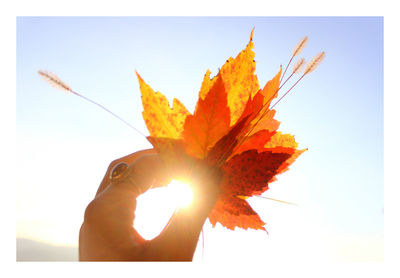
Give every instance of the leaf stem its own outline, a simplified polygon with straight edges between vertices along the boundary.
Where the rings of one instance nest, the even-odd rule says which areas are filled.
[[[146,135],[145,135],[140,131],[128,122],[111,111],[102,105],[94,101],[89,98],[85,97],[85,96],[78,93],[72,90],[70,90],[70,92],[93,104],[94,104],[110,114],[114,117],[118,119],[137,132],[141,135],[146,138]]]
[[[254,195],[254,197],[257,197],[270,200],[283,203],[291,205],[298,206],[297,204],[285,201],[280,200],[267,197],[258,195]]]
[[[280,83],[282,81],[288,68],[294,57],[295,56],[292,56],[287,65],[282,76],[281,75]]]
[[[287,92],[278,99],[278,101],[273,104],[269,109],[270,110],[272,110],[286,95],[297,85],[306,74],[303,74],[291,87]]]

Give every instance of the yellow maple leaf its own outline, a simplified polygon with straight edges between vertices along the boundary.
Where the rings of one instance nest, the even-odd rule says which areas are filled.
[[[255,59],[255,54],[253,50],[254,44],[252,40],[254,28],[251,33],[250,40],[245,49],[240,52],[235,58],[230,57],[221,68],[219,73],[223,80],[227,96],[228,107],[230,108],[231,116],[230,126],[234,125],[240,117],[244,109],[250,95],[253,96],[259,89],[258,77],[254,74],[256,65]],[[199,97],[204,99],[217,78],[210,79],[210,71],[207,71],[204,77],[202,86],[200,90]]]
[[[151,137],[165,137],[173,139],[177,139],[181,138],[186,117],[191,114],[179,100],[174,98],[172,108],[171,108],[167,99],[163,94],[154,91],[150,86],[145,83],[138,73],[137,74],[142,95],[142,102],[144,110],[142,114],[148,129]]]

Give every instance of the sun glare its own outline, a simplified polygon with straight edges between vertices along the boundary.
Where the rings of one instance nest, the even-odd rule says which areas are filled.
[[[167,224],[170,218],[176,209],[189,206],[193,198],[193,193],[189,186],[182,181],[172,180],[168,186],[149,190],[137,198],[137,206],[135,214],[136,214],[134,225],[135,229],[146,239],[151,239],[157,236]]]
[[[190,187],[185,183],[178,180],[172,180],[168,186],[167,187],[169,197],[177,207],[186,207],[190,205],[192,201],[193,197],[193,193]]]

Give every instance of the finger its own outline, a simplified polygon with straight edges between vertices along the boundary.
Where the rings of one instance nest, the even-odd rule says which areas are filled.
[[[145,149],[147,150],[142,150],[123,157],[115,160],[112,162],[110,164],[100,185],[96,193],[96,197],[97,196],[102,192],[109,186],[111,182],[110,178],[110,174],[114,167],[118,164],[122,162],[124,162],[128,164],[129,165],[139,158],[144,155],[150,154],[154,154],[157,152],[153,149]]]
[[[128,178],[121,177],[122,183],[125,183],[125,186],[132,188],[133,186],[138,190],[138,194],[142,194],[150,188],[158,187],[169,183],[170,179],[164,163],[158,154],[144,154],[137,159],[130,165],[126,171]]]
[[[147,181],[138,174],[149,170],[145,168],[147,162],[147,168],[157,169],[155,163],[157,156],[153,150],[144,150],[129,155],[113,161],[110,165],[94,199],[87,207],[85,213],[84,222],[80,230],[79,251],[81,260],[118,260],[133,259],[133,257],[138,251],[139,246],[143,239],[132,226],[135,217],[136,201],[137,194],[132,189],[136,185],[127,181],[120,184],[111,182],[110,174],[115,165],[122,162],[129,163],[132,171],[137,177],[138,183],[143,183]],[[145,175],[149,175],[148,171]]]
[[[107,188],[107,190],[111,189],[115,189],[124,194],[123,192],[134,195],[136,197],[145,192],[150,188],[165,185],[169,182],[168,173],[164,164],[158,154],[143,154],[132,163],[129,165],[124,162],[116,165],[110,173],[110,184]]]

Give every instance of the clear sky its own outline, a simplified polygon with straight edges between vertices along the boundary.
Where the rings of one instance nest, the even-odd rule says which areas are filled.
[[[18,17],[17,22],[17,161],[19,174],[17,178],[17,237],[26,237],[50,243],[76,245],[85,207],[93,197],[109,163],[114,159],[150,146],[146,139],[98,108],[76,97],[65,94],[51,87],[38,76],[37,69],[53,71],[75,90],[106,106],[143,132],[147,133],[141,114],[142,110],[139,87],[134,73],[135,68],[152,88],[161,92],[171,100],[175,97],[181,100],[189,110],[193,111],[204,74],[208,68],[215,74],[228,57],[237,55],[246,45],[253,27],[258,79],[262,86],[277,73],[281,64],[285,66],[297,41],[307,34],[309,41],[301,56],[308,60],[322,50],[326,51],[325,61],[278,105],[276,117],[281,123],[280,130],[295,135],[300,147],[309,149],[291,167],[289,171],[279,176],[264,195],[298,204],[294,206],[254,198],[249,201],[267,224],[268,236],[265,232],[240,230],[233,232],[220,227],[212,229],[208,223],[205,228],[204,256],[200,244],[195,259],[206,261],[221,258],[236,260],[266,259],[379,261],[383,259],[383,18],[378,17],[111,17],[70,18],[49,17]]]

